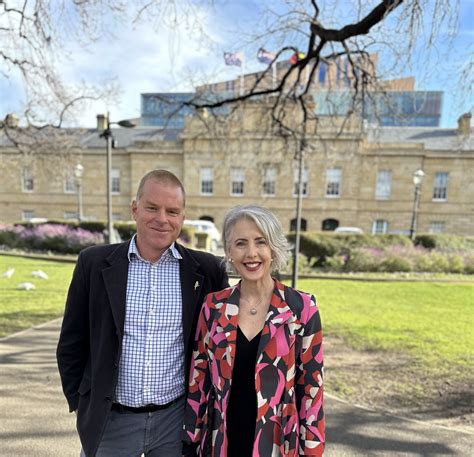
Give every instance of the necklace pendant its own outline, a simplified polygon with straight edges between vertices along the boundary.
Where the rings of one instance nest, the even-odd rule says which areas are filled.
[[[251,307],[250,313],[253,315],[257,314],[257,310],[254,306],[252,309]]]

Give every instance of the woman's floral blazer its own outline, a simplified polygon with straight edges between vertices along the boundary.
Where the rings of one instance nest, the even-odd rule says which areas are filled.
[[[253,457],[313,455],[322,456],[324,447],[323,383],[323,357],[321,324],[319,312],[314,297],[286,286],[275,280],[274,290],[258,349],[255,380],[258,409],[253,451]],[[190,374],[188,398],[184,428],[184,441],[190,444],[198,442],[200,456],[205,455],[204,444],[212,440],[212,455],[223,457],[227,455],[226,413],[232,381],[232,372],[236,348],[240,288],[241,284],[207,295],[200,313]],[[212,405],[208,405],[208,398],[215,398]]]

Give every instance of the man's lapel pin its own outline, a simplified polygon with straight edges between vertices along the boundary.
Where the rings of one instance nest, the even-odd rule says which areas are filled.
[[[196,291],[199,286],[200,285],[198,281],[196,281],[194,285],[194,288]]]

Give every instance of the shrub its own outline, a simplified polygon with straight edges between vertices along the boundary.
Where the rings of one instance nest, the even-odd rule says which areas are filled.
[[[22,249],[38,251],[50,251],[60,253],[67,253],[74,254],[86,247],[104,242],[103,235],[90,232],[80,228],[75,229],[66,225],[50,224],[43,224],[27,228],[21,226],[0,228],[0,233],[4,241],[12,242],[7,246]]]
[[[454,254],[449,257],[449,272],[452,273],[463,273],[465,268],[465,259],[459,254]]]
[[[126,240],[131,239],[136,232],[136,224],[133,220],[128,222],[114,222],[114,226],[120,235],[120,236],[122,240]]]
[[[427,249],[435,249],[445,251],[474,251],[474,237],[468,237],[446,234],[420,234],[415,237],[414,245],[421,246]]]
[[[474,274],[474,254],[469,254],[464,257],[464,273],[469,274]]]
[[[378,271],[387,272],[407,272],[412,271],[412,266],[409,260],[403,257],[394,255],[390,255],[383,259],[377,268]]]
[[[346,263],[345,268],[348,271],[355,271],[364,272],[377,271],[377,267],[381,260],[383,253],[382,249],[374,248],[360,248],[352,251]]]
[[[338,272],[344,271],[346,265],[347,259],[347,257],[343,255],[336,255],[326,259],[325,266],[326,270]]]
[[[91,232],[98,233],[103,233],[105,229],[105,225],[107,225],[102,221],[81,221],[81,222],[75,225],[75,227],[78,227]],[[118,225],[116,224],[114,223],[114,225]]]

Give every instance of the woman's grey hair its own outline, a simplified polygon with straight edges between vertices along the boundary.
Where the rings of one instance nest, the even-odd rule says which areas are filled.
[[[272,252],[272,272],[282,270],[286,265],[289,254],[289,245],[280,223],[274,214],[270,211],[257,205],[240,205],[231,209],[225,217],[223,225],[223,241],[225,253],[228,254],[231,233],[236,223],[242,219],[246,219],[254,222],[262,233],[269,245]]]

